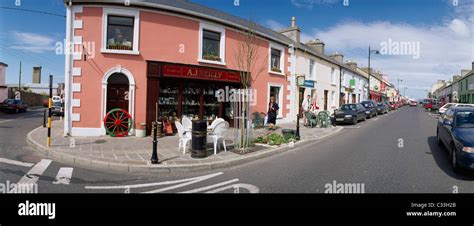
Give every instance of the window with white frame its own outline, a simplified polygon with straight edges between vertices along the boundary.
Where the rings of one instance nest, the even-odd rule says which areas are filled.
[[[101,51],[111,53],[138,54],[139,26],[139,11],[135,10],[128,10],[109,8],[104,8],[103,13],[102,47]]]
[[[336,83],[336,77],[335,68],[331,68],[331,84],[335,85]]]
[[[336,93],[337,92],[333,91],[331,93],[331,106],[336,106]]]
[[[309,79],[314,80],[315,80],[316,76],[315,67],[315,61],[312,59],[310,59],[309,70]]]
[[[284,72],[284,47],[276,44],[270,43],[269,54],[269,72],[279,74],[283,74]]]
[[[346,78],[345,79],[346,74],[344,70],[342,73],[341,82],[342,86],[347,86],[347,84],[345,84]],[[332,82],[333,84],[336,82]]]
[[[205,23],[200,23],[199,50],[199,57],[198,61],[206,63],[210,63],[225,64],[225,28],[216,25]]]

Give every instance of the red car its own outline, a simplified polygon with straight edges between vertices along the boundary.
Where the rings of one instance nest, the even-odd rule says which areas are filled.
[[[389,107],[390,105],[391,110],[395,110],[398,109],[398,106],[396,102],[389,102]]]
[[[15,112],[17,113],[22,112],[26,112],[27,110],[27,104],[24,103],[20,100],[10,99],[6,99],[0,106],[1,106],[1,110],[7,112]]]

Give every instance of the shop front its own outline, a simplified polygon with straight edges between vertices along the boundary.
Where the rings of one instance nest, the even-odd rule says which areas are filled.
[[[232,127],[233,119],[231,104],[226,98],[223,100],[218,97],[225,97],[232,88],[241,88],[240,74],[238,71],[216,68],[163,62],[147,61],[147,93],[146,116],[147,134],[149,134],[151,129],[151,122],[155,120],[163,120],[171,123],[184,116],[194,119],[206,120],[210,123],[218,117],[228,121]]]

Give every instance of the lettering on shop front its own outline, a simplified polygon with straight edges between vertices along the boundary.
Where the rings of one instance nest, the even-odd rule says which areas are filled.
[[[240,82],[240,75],[238,72],[234,72],[219,70],[215,70],[203,68],[192,67],[172,65],[165,65],[163,68],[163,76],[172,77],[180,77],[200,79],[207,79],[225,81]]]

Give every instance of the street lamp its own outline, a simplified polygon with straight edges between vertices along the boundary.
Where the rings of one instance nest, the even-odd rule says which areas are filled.
[[[371,73],[370,75],[371,71],[370,64],[371,53],[373,52],[375,54],[379,54],[381,53],[377,50],[371,50],[371,48],[369,44],[368,57],[368,99],[371,100],[370,91],[370,81]]]

